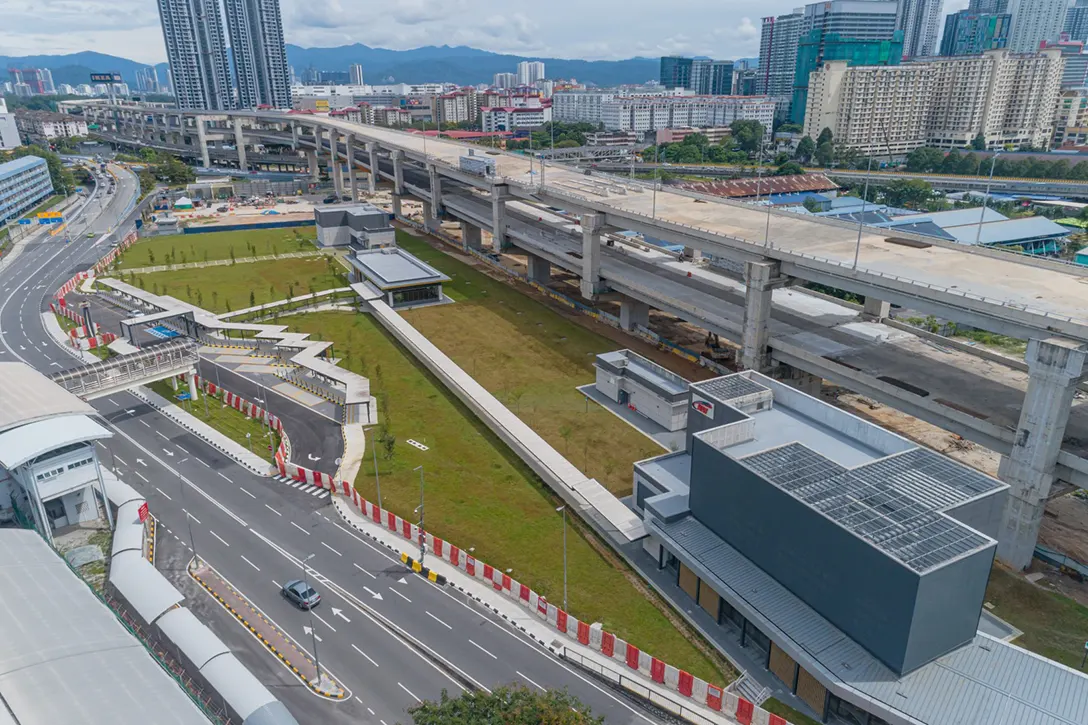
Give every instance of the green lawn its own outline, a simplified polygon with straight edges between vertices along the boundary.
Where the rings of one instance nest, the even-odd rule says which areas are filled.
[[[194,268],[138,275],[118,273],[118,277],[153,293],[170,295],[217,313],[231,311],[286,298],[290,295],[295,297],[326,289],[346,286],[342,268],[330,257],[270,261],[203,268]]]
[[[266,435],[271,431],[268,427],[233,408],[227,407],[219,398],[209,397],[206,406],[203,397],[195,401],[179,401],[176,396],[180,393],[187,393],[189,388],[187,383],[179,381],[178,391],[174,391],[169,381],[163,380],[151,383],[148,387],[238,443],[248,448],[252,446],[253,452],[271,462],[275,448],[279,446],[279,435],[274,433],[271,438]],[[251,435],[250,439],[245,438],[247,433]],[[272,451],[267,447],[273,445]]]
[[[229,259],[233,250],[236,259],[303,251],[316,251],[313,242],[316,234],[312,228],[228,231],[153,237],[135,244],[127,250],[120,260],[119,269],[126,269],[168,264],[178,264]]]
[[[1015,644],[1079,670],[1088,636],[1088,608],[1065,596],[1034,585],[1006,569],[995,565],[992,570],[986,593],[986,601],[994,605],[992,612],[1025,633],[1015,640]]]
[[[594,381],[594,355],[622,347],[618,343],[595,333],[566,318],[508,284],[499,281],[399,230],[397,243],[452,278],[443,288],[456,303],[404,312],[402,316],[512,410],[576,466],[620,496],[632,493],[632,463],[662,453],[666,451],[610,412],[587,400],[576,388]]]
[[[772,714],[776,714],[784,718],[793,725],[820,725],[819,721],[812,718],[796,710],[782,702],[774,698],[770,698],[763,703],[761,707]]]
[[[41,203],[30,211],[23,215],[24,218],[31,218],[36,217],[37,214],[48,210],[65,199],[64,195],[53,195],[48,197]]]
[[[335,341],[344,366],[369,377],[379,405],[381,419],[397,440],[392,460],[379,459],[383,506],[411,519],[418,503],[419,479],[414,467],[425,466],[428,529],[463,548],[475,547],[473,554],[505,571],[555,602],[563,601],[562,519],[555,509],[560,503],[508,447],[497,438],[433,378],[368,315],[326,312],[293,317],[292,326]],[[625,570],[606,560],[572,529],[568,538],[570,611],[584,621],[597,622],[647,651],[702,678],[722,684],[735,675],[720,672],[625,577]],[[354,482],[361,494],[377,502],[370,456]],[[409,437],[430,447],[425,452],[404,443]]]

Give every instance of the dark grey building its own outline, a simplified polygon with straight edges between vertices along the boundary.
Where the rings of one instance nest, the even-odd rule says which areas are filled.
[[[388,213],[371,204],[361,203],[315,207],[314,213],[318,247],[352,246],[362,249],[370,249],[393,245],[395,241],[395,232]]]
[[[692,66],[692,59],[681,57],[660,57],[660,83],[667,88],[689,88],[691,84]]]
[[[676,581],[669,594],[682,610],[696,607],[763,659],[764,667],[824,721],[892,725],[1014,725],[1025,722],[1055,724],[1088,721],[1088,677],[979,631],[983,600],[1007,497],[1007,485],[765,376],[746,372],[689,385],[688,449],[635,464],[633,505],[642,513],[648,534],[642,550]]]
[[[1012,16],[1008,14],[978,14],[965,10],[947,15],[940,47],[940,55],[947,56],[977,55],[989,50],[1006,48]]]
[[[660,83],[667,88],[681,88],[690,90],[699,95],[732,95],[734,63],[730,61],[676,57],[661,57],[660,62]]]
[[[1073,41],[1088,42],[1088,0],[1076,0],[1075,4],[1070,7],[1067,11],[1063,32]]]
[[[171,83],[179,109],[230,110],[235,108],[223,26],[223,19],[219,0],[157,0],[169,67]]]

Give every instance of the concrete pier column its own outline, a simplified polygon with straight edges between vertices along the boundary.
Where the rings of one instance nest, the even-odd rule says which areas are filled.
[[[889,317],[890,311],[890,303],[867,295],[864,302],[864,308],[862,314],[863,319],[873,321],[880,321]]]
[[[401,195],[404,193],[404,176],[403,172],[404,160],[404,152],[401,150],[393,150],[391,154],[394,168],[394,194]]]
[[[202,166],[206,168],[211,166],[208,146],[206,125],[204,117],[196,116],[196,127],[198,143],[201,155],[201,160]]]
[[[506,211],[505,204],[509,197],[508,188],[505,184],[492,185],[491,195],[493,228],[492,233],[492,241],[493,251],[497,253],[509,246],[506,234]]]
[[[1083,378],[1088,347],[1082,343],[1058,338],[1044,340],[1030,339],[1026,356],[1029,369],[1029,380],[1012,449],[1008,457],[1002,457],[999,467],[999,477],[1010,486],[1004,523],[999,539],[997,556],[1007,564],[1018,569],[1025,569],[1031,562],[1045,507],[1055,476],[1054,472],[1077,384]]]
[[[769,321],[772,304],[772,294],[774,282],[778,274],[778,265],[774,262],[756,262],[748,261],[745,267],[746,294],[741,356],[740,360],[742,368],[765,372],[770,364],[768,347],[769,333]]]
[[[197,383],[197,377],[195,369],[189,371],[186,375],[186,382],[188,383],[191,400],[195,401],[199,399],[200,394]]]
[[[478,251],[482,249],[482,230],[477,226],[469,222],[463,221],[461,223],[462,246],[466,251],[470,249]]]
[[[634,331],[636,325],[649,328],[649,304],[623,295],[620,302],[620,322],[621,328],[627,331]]]
[[[443,206],[442,203],[442,179],[435,165],[431,164],[428,168],[428,172],[432,197],[432,211],[436,218],[442,213]]]
[[[307,150],[306,153],[307,162],[311,175],[313,181],[318,181],[320,177],[320,170],[317,152],[313,150]]]
[[[424,228],[431,233],[435,233],[441,229],[441,222],[437,217],[434,211],[432,202],[426,200],[422,200]]]
[[[369,167],[368,190],[371,195],[375,194],[377,190],[377,182],[379,174],[378,144],[370,141],[366,146],[369,156]]]
[[[349,179],[350,195],[353,203],[358,200],[358,191],[357,172],[354,157],[355,136],[350,134],[346,136],[346,149]]]
[[[297,123],[291,123],[292,141],[292,149],[297,151],[299,147],[299,128]]]
[[[527,254],[527,277],[530,282],[535,282],[542,285],[547,285],[550,281],[551,264],[548,260],[532,253]]]
[[[239,169],[242,171],[248,171],[248,166],[246,157],[244,137],[241,120],[240,118],[236,118],[233,123],[235,142],[239,160]]]
[[[334,186],[335,193],[339,202],[344,194],[343,173],[342,162],[334,152],[330,158],[330,163]]]
[[[581,224],[583,237],[582,252],[582,274],[580,282],[581,295],[586,299],[595,300],[600,291],[600,256],[601,252],[600,237],[601,230],[604,225],[604,218],[601,214],[590,212],[581,215]]]
[[[393,193],[391,196],[393,212],[395,218],[399,219],[403,219],[401,202],[402,198],[401,194]]]

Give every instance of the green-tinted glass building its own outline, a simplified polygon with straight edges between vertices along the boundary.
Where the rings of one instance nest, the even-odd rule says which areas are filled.
[[[821,63],[836,60],[845,60],[852,66],[897,65],[901,62],[903,53],[903,31],[896,31],[889,40],[865,40],[843,37],[834,33],[827,34],[817,27],[801,39],[798,49],[790,121],[800,125],[804,124],[809,84],[809,74],[818,69]]]

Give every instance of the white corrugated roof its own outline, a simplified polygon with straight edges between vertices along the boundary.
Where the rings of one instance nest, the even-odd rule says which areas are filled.
[[[53,382],[47,377],[28,365],[18,362],[0,362],[0,432],[21,425],[62,415],[83,414],[92,416],[96,412],[90,405]]]
[[[22,425],[0,433],[0,464],[9,469],[19,466],[50,451],[70,444],[112,437],[112,433],[86,415],[65,415]]]

